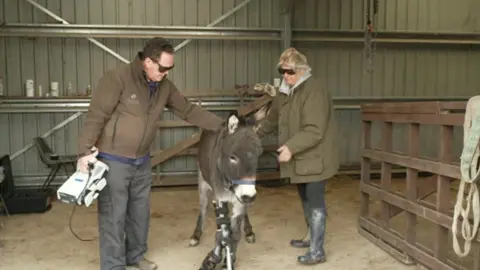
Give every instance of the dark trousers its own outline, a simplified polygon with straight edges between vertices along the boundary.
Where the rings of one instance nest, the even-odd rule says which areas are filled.
[[[151,162],[146,162],[141,165],[133,165],[111,160],[99,159],[109,167],[109,172],[107,178],[107,185],[100,193],[98,199],[98,217],[101,270],[121,269],[125,269],[127,264],[133,264],[143,259],[144,255],[147,250],[147,244],[150,216],[150,193],[152,180],[151,171]]]
[[[326,180],[322,181],[307,183],[303,183],[297,184],[298,193],[301,199],[304,210],[305,217],[308,217],[309,214],[309,210],[314,208],[321,209],[326,213],[325,192],[325,188]]]

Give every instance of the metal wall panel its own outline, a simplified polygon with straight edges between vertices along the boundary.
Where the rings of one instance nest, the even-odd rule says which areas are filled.
[[[442,0],[392,0],[384,1],[380,0],[379,3],[378,15],[376,21],[376,29],[383,30],[391,30],[431,32],[436,31],[459,32],[474,32],[480,30],[480,2],[475,0],[458,0],[454,1]],[[296,2],[293,28],[346,29],[363,29],[366,22],[366,1],[358,0],[301,0]]]
[[[371,65],[373,72],[366,72],[370,61],[364,57],[364,44],[332,42],[328,43],[310,42],[292,42],[295,47],[306,54],[314,73],[322,79],[324,86],[330,90],[333,96],[365,97],[382,96],[412,97],[419,96],[439,97],[452,96],[469,96],[478,95],[478,87],[480,80],[476,70],[480,70],[480,51],[477,45],[470,46],[430,44],[426,45],[406,44],[378,44]],[[447,32],[475,32],[480,30],[480,1],[472,0],[445,1],[440,0],[389,0],[379,2],[379,11],[373,27],[378,30],[395,31]],[[300,0],[295,7],[293,28],[309,28],[353,30],[364,30],[366,23],[366,1],[346,0]],[[341,125],[340,132],[346,143],[341,143],[341,161],[346,162],[358,162],[360,156],[361,124],[359,111],[343,111],[336,114]],[[438,152],[438,128],[426,125],[421,131],[422,141],[420,155],[435,157]],[[395,129],[395,150],[403,151],[406,144],[406,128],[398,125]],[[455,140],[455,153],[458,157],[461,152],[462,130],[457,128]],[[380,129],[376,127],[376,131],[379,135]]]
[[[42,85],[43,91],[47,90],[51,81],[59,82],[61,95],[73,95],[78,92],[83,93],[89,85],[94,87],[104,72],[123,63],[85,39],[63,38],[0,38],[0,57],[6,60],[4,65],[0,65],[0,76],[3,80],[5,90],[9,96],[25,96],[25,80],[33,79],[36,86]],[[231,89],[238,85],[272,81],[274,66],[280,52],[280,42],[271,41],[219,41],[195,40],[176,53],[176,67],[169,75],[181,91],[195,89]],[[46,0],[37,2],[71,23],[86,24],[113,24],[178,25],[206,25],[243,1],[225,0],[201,0],[197,1],[167,0],[103,1],[65,0],[59,1]],[[71,115],[66,113],[42,114],[0,114],[0,129],[2,133],[0,145],[0,153],[14,153],[30,142],[33,137],[46,132]],[[270,27],[278,27],[281,17],[272,15],[280,13],[278,1],[254,1],[217,26]],[[53,23],[53,19],[23,0],[16,1],[0,0],[0,13],[6,22],[41,23]],[[68,124],[66,128],[55,133],[48,141],[58,153],[73,153],[75,149],[75,142],[83,117]],[[35,174],[47,172],[38,159],[36,152],[33,148],[13,161],[14,172],[20,174]],[[137,51],[141,49],[145,40],[107,39],[97,39],[128,60],[133,60]],[[160,130],[152,150],[165,149],[195,132],[195,128]],[[194,170],[196,166],[192,157],[177,157],[158,167],[162,171]],[[165,113],[163,119],[174,119],[173,114]],[[183,40],[172,40],[176,46]],[[73,91],[67,91],[70,84]]]
[[[294,46],[306,53],[316,75],[321,77],[334,96],[468,96],[476,94],[480,78],[476,73],[479,67],[480,53],[475,47],[394,45],[378,46],[372,74],[365,71],[367,63],[363,55],[363,44],[293,42]],[[26,79],[34,79],[36,87],[41,84],[46,91],[51,81],[59,82],[61,95],[84,92],[88,85],[94,86],[105,71],[115,67],[121,62],[85,39],[63,38],[0,38],[0,68],[0,73],[5,89],[10,96],[25,96],[24,83]],[[213,41],[193,41],[177,53],[175,70],[169,75],[180,89],[210,89],[233,88],[235,84],[251,84],[259,82],[272,82],[281,44],[275,41]],[[90,24],[206,25],[242,1],[238,0],[120,0],[116,1],[82,0],[39,0],[38,2],[71,23]],[[474,1],[408,0],[381,1],[376,28],[386,30],[439,31],[474,31],[480,28],[479,4]],[[354,0],[306,0],[296,1],[293,28],[363,29],[365,24],[364,1]],[[33,137],[44,133],[72,114],[67,113],[41,114],[0,114],[0,153],[14,153],[30,142]],[[280,0],[254,0],[218,26],[261,27],[281,27]],[[358,163],[361,136],[359,111],[336,112],[343,141],[340,145],[342,163]],[[0,0],[0,22],[51,23],[55,21],[25,1]],[[50,137],[48,141],[59,154],[74,152],[76,137],[82,122],[81,117]],[[24,155],[14,160],[13,166],[16,174],[29,173],[46,173],[33,148]],[[144,40],[98,39],[127,59],[132,60],[138,50],[142,47]],[[152,150],[167,148],[196,131],[193,127],[160,131]],[[192,157],[181,157],[164,163],[159,169],[163,171],[194,170],[195,166]],[[422,131],[424,141],[422,153],[432,156],[437,152],[434,129]],[[396,148],[403,146],[400,128],[396,133],[398,138]],[[163,119],[175,119],[171,114],[165,113]],[[273,164],[270,157],[263,165],[269,166]],[[68,84],[72,84],[72,93],[67,93]],[[451,12],[453,6],[457,12]]]

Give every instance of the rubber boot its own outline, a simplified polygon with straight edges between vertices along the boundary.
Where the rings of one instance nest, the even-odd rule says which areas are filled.
[[[310,242],[310,247],[306,254],[297,258],[297,261],[301,264],[307,265],[311,265],[325,262],[324,243],[324,239],[326,224],[326,213],[324,209],[311,209],[310,218],[310,233],[311,237]]]
[[[302,199],[301,201],[304,214],[305,221],[307,228],[307,232],[303,239],[293,239],[289,242],[292,247],[301,248],[306,248],[310,246],[310,237],[309,220],[309,216],[310,212],[307,201]]]
[[[307,232],[303,239],[293,239],[290,241],[290,245],[293,247],[300,248],[308,248],[310,245],[310,228],[308,218],[305,218],[306,223],[307,227]]]

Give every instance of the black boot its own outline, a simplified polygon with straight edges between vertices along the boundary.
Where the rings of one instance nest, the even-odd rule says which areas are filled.
[[[310,231],[308,218],[305,218],[306,223],[307,227],[307,232],[303,239],[293,239],[290,241],[290,245],[293,247],[300,248],[306,248],[310,246]]]
[[[309,218],[310,210],[308,206],[308,201],[307,203],[306,199],[302,198],[302,203],[303,213],[304,211],[305,222],[307,226],[307,232],[303,239],[292,239],[289,244],[293,247],[300,248],[306,248],[310,246],[310,237]]]
[[[324,209],[317,209],[311,209],[310,220],[310,228],[311,242],[309,250],[306,254],[297,258],[297,261],[302,264],[309,265],[321,263],[325,262],[325,255],[323,246],[324,244],[324,238],[326,223],[326,213]]]

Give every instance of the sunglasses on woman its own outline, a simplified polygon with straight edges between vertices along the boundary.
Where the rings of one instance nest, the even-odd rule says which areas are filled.
[[[286,73],[289,75],[294,75],[297,73],[294,70],[290,69],[288,69],[278,68],[278,71],[280,75],[282,75]]]

